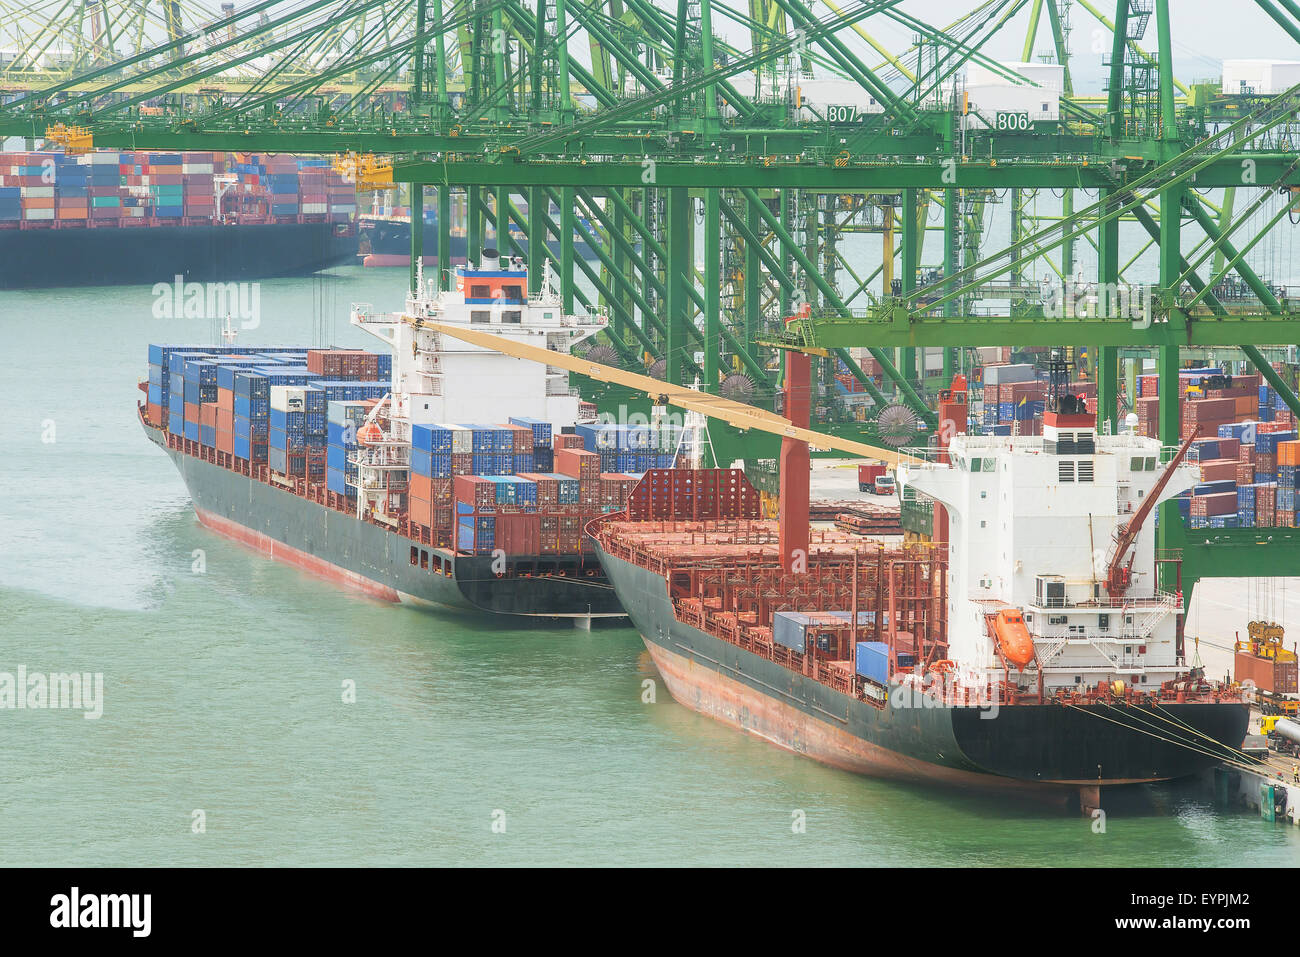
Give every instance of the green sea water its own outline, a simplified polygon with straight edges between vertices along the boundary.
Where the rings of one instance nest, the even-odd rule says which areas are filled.
[[[175,468],[141,433],[134,415],[149,342],[215,342],[213,321],[156,319],[148,286],[0,293],[0,398],[0,671],[103,673],[103,717],[92,721],[71,710],[0,710],[0,846],[9,865],[285,864],[328,865],[776,864],[781,865],[1294,865],[1300,862],[1300,829],[1264,823],[1251,813],[1222,811],[1190,788],[1140,790],[1110,810],[1103,834],[1088,820],[1040,807],[867,779],[820,766],[699,716],[671,701],[632,629],[505,626],[479,618],[387,606],[338,589],[224,540],[198,526]],[[324,278],[267,281],[260,286],[261,323],[240,334],[240,343],[375,346],[377,341],[346,325],[350,302],[400,307],[405,271],[346,268]]]

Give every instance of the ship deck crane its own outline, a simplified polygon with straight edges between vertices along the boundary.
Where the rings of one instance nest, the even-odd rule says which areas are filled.
[[[1121,598],[1131,585],[1133,557],[1130,551],[1146,519],[1159,500],[1159,496],[1186,455],[1192,442],[1198,437],[1200,429],[1199,425],[1193,428],[1130,520],[1117,526],[1115,533],[1113,554],[1107,568],[1105,586],[1111,599]]]

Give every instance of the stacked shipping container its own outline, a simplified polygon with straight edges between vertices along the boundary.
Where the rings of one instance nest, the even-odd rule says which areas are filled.
[[[416,424],[411,427],[409,470],[402,468],[396,486],[405,487],[407,515],[413,535],[438,546],[484,555],[498,548],[514,555],[574,555],[591,548],[582,531],[589,519],[623,506],[639,479],[631,474],[600,471],[604,454],[616,460],[671,464],[673,454],[652,452],[652,432],[603,426],[583,430],[587,440],[604,451],[587,451],[579,434],[555,434],[551,423],[520,416],[505,424]],[[390,452],[366,447],[363,430],[378,400],[388,393],[392,358],[356,350],[208,348],[151,345],[148,419],[197,444],[261,465],[280,475],[321,483],[342,502],[357,495],[358,463]],[[653,440],[676,443],[676,432],[653,433]]]
[[[144,225],[194,225],[214,222],[220,209],[221,219],[258,222],[311,221],[349,222],[356,216],[356,190],[321,160],[300,160],[291,156],[266,156],[213,152],[154,153],[142,152],[95,152],[74,157],[58,151],[0,153],[0,227],[20,228]],[[219,186],[224,189],[219,208],[217,194]]]

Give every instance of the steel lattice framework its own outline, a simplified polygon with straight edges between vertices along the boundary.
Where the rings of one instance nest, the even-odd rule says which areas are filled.
[[[607,345],[629,369],[657,365],[667,380],[715,391],[730,373],[747,373],[760,400],[775,394],[788,347],[837,357],[864,386],[869,410],[901,401],[932,425],[923,350],[941,347],[943,380],[968,364],[967,349],[988,344],[1085,348],[1099,384],[1099,427],[1114,428],[1125,356],[1155,354],[1164,395],[1173,393],[1183,350],[1241,350],[1300,415],[1296,394],[1266,360],[1269,349],[1300,342],[1300,302],[1260,265],[1289,233],[1300,175],[1300,88],[1267,92],[1179,82],[1174,75],[1174,20],[1167,0],[983,0],[941,26],[917,18],[903,0],[401,0],[279,0],[211,9],[180,0],[0,5],[0,134],[40,140],[54,122],[88,128],[98,147],[374,154],[392,158],[394,181],[411,185],[413,264],[428,247],[448,261],[453,200],[464,209],[471,250],[493,235],[508,248],[513,225],[531,239],[526,250],[535,282],[549,263],[558,272],[566,307],[609,311]],[[972,70],[1004,86],[1041,89],[1033,74],[994,59],[990,42],[1023,30],[1022,62],[1041,57],[1061,69],[1049,119],[984,114],[965,84]],[[1073,280],[1086,263],[1092,288],[1140,288],[1152,305],[1140,318],[1101,306],[1060,316],[1042,296],[1043,279]],[[1101,94],[1076,92],[1070,35],[1082,22],[1105,37],[1107,82]],[[1287,0],[1255,0],[1258,25],[1300,43],[1300,6]],[[1159,429],[1166,445],[1177,445],[1179,408],[1163,402]],[[426,238],[421,228],[426,191],[439,208],[437,235]],[[1161,522],[1164,546],[1210,547],[1179,542],[1181,523]],[[821,80],[834,81],[847,98],[804,96]],[[1246,570],[1277,565],[1242,547]],[[867,354],[884,374],[879,384],[859,365]],[[591,263],[575,253],[575,242],[595,251]]]

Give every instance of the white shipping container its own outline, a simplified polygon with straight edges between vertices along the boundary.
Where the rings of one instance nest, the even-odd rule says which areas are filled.
[[[52,185],[48,186],[21,186],[21,196],[32,198],[54,198],[55,194],[55,187]]]
[[[328,210],[327,204],[305,203],[300,207],[303,214],[325,214]]]
[[[79,165],[106,166],[116,166],[120,165],[119,154],[114,152],[112,153],[101,153],[97,152],[88,154],[79,160]]]
[[[270,408],[280,411],[289,412],[305,412],[305,387],[295,386],[271,385],[270,390]]]
[[[1037,377],[1036,368],[1030,364],[988,365],[984,370],[984,380],[987,385],[996,385],[1034,381]]]
[[[452,452],[457,454],[464,453],[473,453],[473,434],[472,430],[459,425],[450,424],[446,427],[452,430]]]
[[[210,174],[214,172],[214,165],[210,163],[183,164],[182,165],[182,173],[187,174]]]
[[[29,209],[23,211],[23,218],[27,220],[37,221],[38,220],[53,220],[56,212],[52,209]]]

